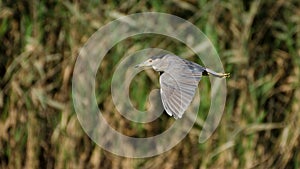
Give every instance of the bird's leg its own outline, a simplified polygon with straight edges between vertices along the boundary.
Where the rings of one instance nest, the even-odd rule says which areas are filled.
[[[210,69],[206,68],[206,71],[207,73],[220,78],[225,78],[230,77],[230,73],[218,73]]]

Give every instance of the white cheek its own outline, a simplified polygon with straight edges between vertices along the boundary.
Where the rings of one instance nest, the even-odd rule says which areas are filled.
[[[157,70],[157,67],[153,66],[151,67],[155,70]]]

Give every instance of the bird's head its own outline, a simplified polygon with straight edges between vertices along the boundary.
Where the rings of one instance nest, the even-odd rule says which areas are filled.
[[[166,59],[168,58],[168,54],[163,54],[159,55],[153,56],[144,62],[139,64],[134,67],[138,68],[147,67],[151,67],[156,71],[165,71],[169,64]]]

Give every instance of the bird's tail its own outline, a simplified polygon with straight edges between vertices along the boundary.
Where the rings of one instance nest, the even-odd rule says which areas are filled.
[[[218,73],[210,69],[206,68],[206,71],[207,73],[220,78],[225,78],[230,77],[230,73]]]

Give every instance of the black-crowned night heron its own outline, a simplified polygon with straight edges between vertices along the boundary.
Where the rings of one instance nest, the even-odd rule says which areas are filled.
[[[168,114],[176,119],[181,118],[183,114],[186,110],[193,99],[200,80],[202,76],[212,75],[220,78],[229,77],[229,73],[218,73],[214,71],[207,68],[201,66],[195,63],[181,58],[175,55],[169,54],[163,54],[161,55],[154,56],[142,63],[136,66],[136,68],[141,67],[152,67],[156,71],[160,72],[160,92],[163,105],[164,108],[167,113]]]

